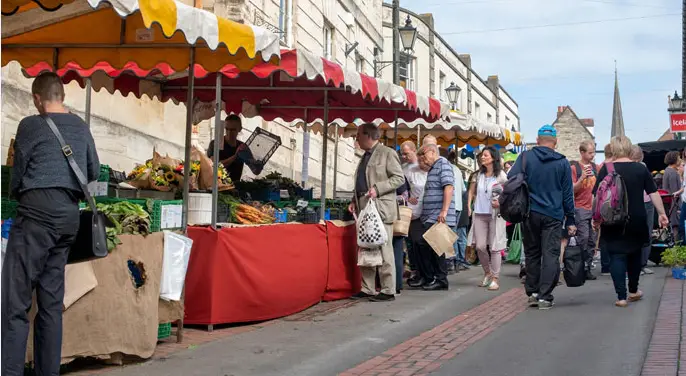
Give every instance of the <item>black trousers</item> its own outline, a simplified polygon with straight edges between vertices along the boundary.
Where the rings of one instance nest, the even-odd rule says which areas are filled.
[[[420,219],[415,219],[411,221],[410,226],[408,240],[409,245],[407,250],[408,256],[408,260],[410,265],[410,269],[414,272],[419,272],[419,263],[420,245],[423,240],[424,227]]]
[[[77,203],[58,200],[63,197],[59,192],[35,192],[21,196],[17,217],[11,228],[2,271],[2,325],[2,376],[19,376],[24,374],[24,369],[29,323],[28,313],[32,304],[32,294],[35,289],[37,300],[37,314],[34,321],[34,364],[36,375],[59,375],[62,343],[62,321],[64,290],[64,273],[69,250],[75,239],[79,226],[79,216]]]
[[[560,266],[559,261],[561,246],[561,232],[562,222],[558,220],[532,211],[530,215],[523,225],[523,242],[525,255],[526,279],[525,287],[527,295],[538,294],[539,299],[550,301],[554,300],[552,293],[559,280]]]
[[[415,239],[418,239],[417,245],[419,251],[417,255],[417,263],[419,274],[425,281],[429,282],[435,279],[439,282],[448,287],[447,270],[445,255],[438,256],[429,244],[424,240],[423,235],[433,225],[432,223],[422,224],[420,222],[421,227],[415,226],[416,235]]]

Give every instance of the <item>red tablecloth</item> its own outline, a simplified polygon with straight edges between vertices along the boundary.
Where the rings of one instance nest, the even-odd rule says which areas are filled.
[[[328,264],[326,225],[305,225],[287,224],[270,226],[235,228],[227,228],[216,231],[209,228],[188,227],[188,235],[194,242],[185,283],[185,323],[202,325],[258,321],[286,316],[303,310],[319,302],[327,286]]]
[[[357,267],[357,256],[356,229],[354,225],[342,227],[337,226],[331,222],[327,222],[326,226],[327,232],[329,257],[328,268],[328,278],[325,291],[322,300],[327,301],[346,299],[361,290],[361,277],[359,267]]]

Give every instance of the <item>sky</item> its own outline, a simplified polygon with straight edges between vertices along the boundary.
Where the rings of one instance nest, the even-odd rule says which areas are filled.
[[[617,66],[626,135],[635,143],[657,140],[668,127],[667,96],[681,89],[682,2],[677,0],[400,0],[400,6],[416,13],[433,13],[436,31],[459,53],[471,53],[473,69],[483,78],[497,74],[502,85],[519,105],[520,123],[527,142],[534,142],[537,128],[555,121],[557,106],[570,105],[580,118],[595,118],[595,137],[600,148],[609,141],[613,100],[615,59]]]

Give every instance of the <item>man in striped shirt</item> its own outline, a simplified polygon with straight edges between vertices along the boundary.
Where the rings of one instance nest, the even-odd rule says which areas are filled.
[[[419,166],[428,173],[424,191],[421,219],[425,232],[438,221],[455,228],[457,220],[454,199],[454,190],[455,178],[451,164],[445,158],[440,157],[438,147],[433,144],[426,144],[418,151]],[[420,242],[419,265],[420,278],[409,285],[413,287],[421,287],[425,290],[448,290],[448,285],[445,255],[438,256],[427,242],[422,237]]]

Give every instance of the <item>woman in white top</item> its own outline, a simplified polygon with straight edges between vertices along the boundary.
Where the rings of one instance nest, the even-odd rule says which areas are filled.
[[[484,271],[484,278],[480,286],[492,291],[499,290],[499,276],[502,260],[500,250],[506,248],[506,223],[498,214],[498,195],[502,190],[502,186],[507,180],[507,176],[503,170],[500,155],[494,147],[488,145],[479,156],[482,165],[476,178],[476,183],[470,186],[468,198],[468,208],[472,217],[472,224],[473,238],[481,265]]]

